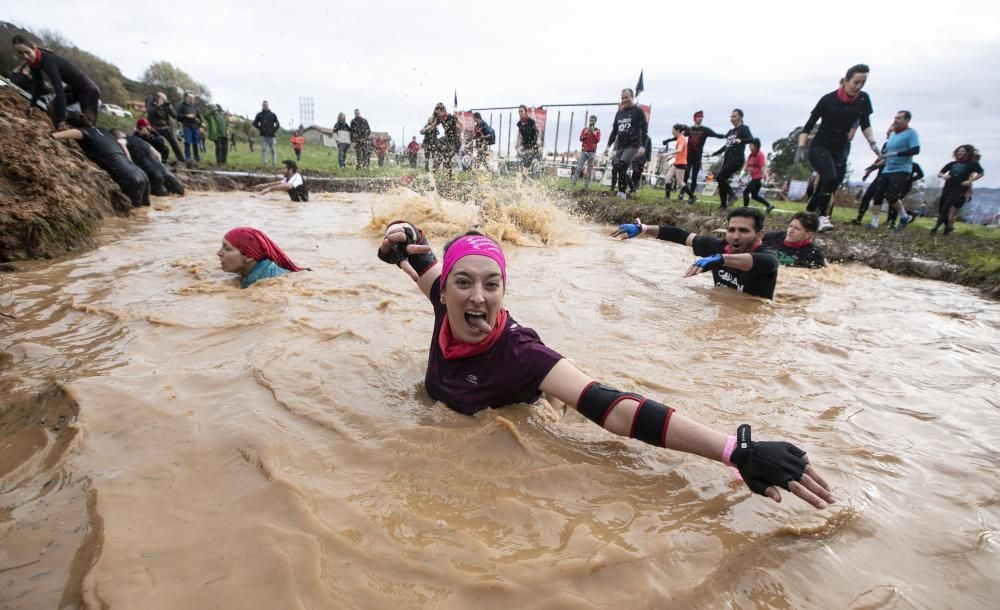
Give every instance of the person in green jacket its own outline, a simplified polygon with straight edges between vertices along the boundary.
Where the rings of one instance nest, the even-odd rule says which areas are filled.
[[[216,165],[222,165],[226,164],[228,149],[228,129],[225,115],[220,105],[216,105],[214,108],[209,110],[205,117],[207,126],[207,139],[212,140],[215,145],[215,149]]]

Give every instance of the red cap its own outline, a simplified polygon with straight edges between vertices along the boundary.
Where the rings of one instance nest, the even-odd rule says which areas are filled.
[[[136,129],[140,129],[152,126],[147,118],[141,118],[136,121]]]
[[[704,114],[704,112],[700,110],[694,113],[693,118],[695,120],[700,119],[698,118],[703,118]]]

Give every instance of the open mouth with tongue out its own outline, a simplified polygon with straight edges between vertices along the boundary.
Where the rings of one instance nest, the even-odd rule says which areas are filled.
[[[493,330],[487,320],[485,312],[480,312],[466,311],[464,317],[468,326],[475,331],[488,334]]]

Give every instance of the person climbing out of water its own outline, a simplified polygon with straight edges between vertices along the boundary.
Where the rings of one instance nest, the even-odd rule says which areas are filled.
[[[249,227],[237,227],[227,232],[217,253],[223,271],[239,274],[241,278],[241,288],[245,289],[259,280],[281,276],[291,272],[297,272],[305,270],[296,265],[268,236],[258,229]]]
[[[736,467],[751,491],[781,502],[780,487],[819,509],[835,501],[827,484],[807,459],[805,452],[789,443],[752,440],[750,425],[740,425],[732,437],[711,429],[669,407],[633,392],[624,392],[597,382],[544,344],[534,330],[518,324],[504,307],[507,278],[506,260],[500,245],[474,230],[454,239],[444,247],[443,261],[439,261],[422,231],[404,220],[389,224],[377,252],[379,260],[401,267],[430,301],[435,318],[424,385],[429,395],[457,412],[470,415],[487,408],[534,402],[544,393],[559,400],[608,431],[653,445],[699,455]]]
[[[634,94],[632,89],[626,88],[621,91],[621,102],[614,118],[612,129],[604,152],[606,156],[613,145],[614,152],[611,158],[611,163],[617,171],[618,198],[626,198],[625,190],[634,184],[627,178],[627,171],[634,161],[644,157],[646,150],[644,146],[648,138],[648,125],[644,111],[634,101]]]
[[[150,183],[145,173],[129,159],[127,149],[110,133],[102,129],[89,126],[87,119],[81,114],[71,111],[66,118],[66,122],[71,128],[53,133],[52,137],[58,140],[73,140],[77,142],[87,157],[108,173],[130,200],[134,207],[149,206]]]
[[[866,83],[870,70],[866,64],[857,64],[848,69],[837,90],[826,94],[817,102],[799,136],[798,149],[793,160],[797,163],[807,159],[819,175],[819,186],[811,195],[807,210],[820,216],[820,232],[834,228],[830,220],[832,194],[843,179],[846,171],[845,150],[849,142],[848,138],[855,124],[859,125],[873,152],[880,156],[880,149],[873,136],[870,121],[873,110],[870,97],[862,89]],[[819,128],[807,150],[807,139],[818,121]]]
[[[183,195],[185,191],[183,186],[180,182],[161,161],[159,154],[145,139],[137,135],[128,135],[116,129],[113,134],[120,142],[124,141],[130,160],[145,173],[149,181],[151,195],[166,196],[171,193]]]
[[[722,166],[717,177],[720,202],[720,209],[725,209],[735,196],[730,181],[731,177],[741,170],[744,164],[745,156],[745,147],[753,138],[750,128],[744,123],[744,112],[738,108],[734,108],[730,117],[733,127],[726,134],[726,144],[711,156],[716,156],[723,154]]]
[[[762,246],[764,234],[764,216],[757,208],[739,207],[730,211],[727,216],[728,225],[725,240],[709,236],[698,235],[673,226],[643,225],[638,218],[634,224],[621,224],[611,236],[629,239],[645,234],[654,235],[659,239],[692,247],[695,255],[699,257],[685,273],[685,278],[707,271],[712,271],[715,285],[729,287],[745,293],[769,299],[773,299],[779,264],[777,256],[770,248]]]
[[[973,145],[965,144],[956,148],[953,154],[954,160],[945,165],[937,176],[945,181],[939,202],[939,215],[936,225],[930,230],[931,234],[936,234],[939,228],[944,225],[944,235],[952,233],[958,213],[969,197],[973,183],[984,175],[984,171],[979,162],[979,153]]]
[[[743,196],[744,200],[744,205],[748,206],[751,199],[763,203],[766,207],[766,213],[770,213],[775,207],[759,194],[762,187],[762,182],[766,177],[766,158],[761,148],[761,141],[757,138],[753,138],[750,143],[750,154],[745,165],[745,170],[750,176],[751,180],[744,190]]]
[[[762,241],[762,245],[775,251],[780,264],[793,267],[816,268],[824,267],[826,263],[821,251],[815,244],[813,240],[819,226],[817,214],[802,211],[795,214],[790,221],[786,231],[767,231]]]
[[[260,191],[261,195],[274,191],[286,191],[292,201],[299,202],[307,202],[309,199],[309,193],[304,178],[298,173],[297,162],[290,160],[286,160],[282,162],[284,167],[284,179],[254,186],[254,190]]]
[[[47,49],[41,47],[24,35],[17,34],[12,37],[13,50],[29,67],[34,86],[27,110],[28,117],[32,114],[34,107],[45,91],[44,87],[43,74],[48,77],[54,96],[49,103],[48,108],[53,125],[58,129],[63,129],[67,114],[67,109],[75,105],[79,105],[79,112],[86,118],[89,125],[96,125],[98,108],[100,103],[100,90],[91,78],[71,62]]]

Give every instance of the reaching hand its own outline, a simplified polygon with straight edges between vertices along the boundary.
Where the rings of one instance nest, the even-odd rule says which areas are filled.
[[[791,492],[816,508],[825,508],[827,504],[835,502],[828,485],[810,464],[805,452],[794,445],[786,442],[754,442],[751,438],[751,427],[745,423],[737,429],[737,444],[730,458],[730,462],[736,466],[748,487],[755,493],[768,496],[776,502],[781,502],[781,494],[776,487],[781,487]]]
[[[419,276],[407,259],[410,254],[423,254],[432,253],[431,245],[416,243],[419,239],[417,230],[411,225],[407,223],[396,223],[388,227],[383,240],[378,250],[378,258],[384,262],[396,265],[402,269],[415,281],[419,280]]]
[[[724,267],[724,258],[722,254],[715,254],[710,256],[697,259],[686,272],[684,277],[689,277],[706,271],[710,271]]]
[[[631,239],[636,237],[645,231],[645,226],[638,222],[637,218],[635,224],[620,224],[616,230],[610,235],[613,237],[617,237],[621,236],[621,239]]]

